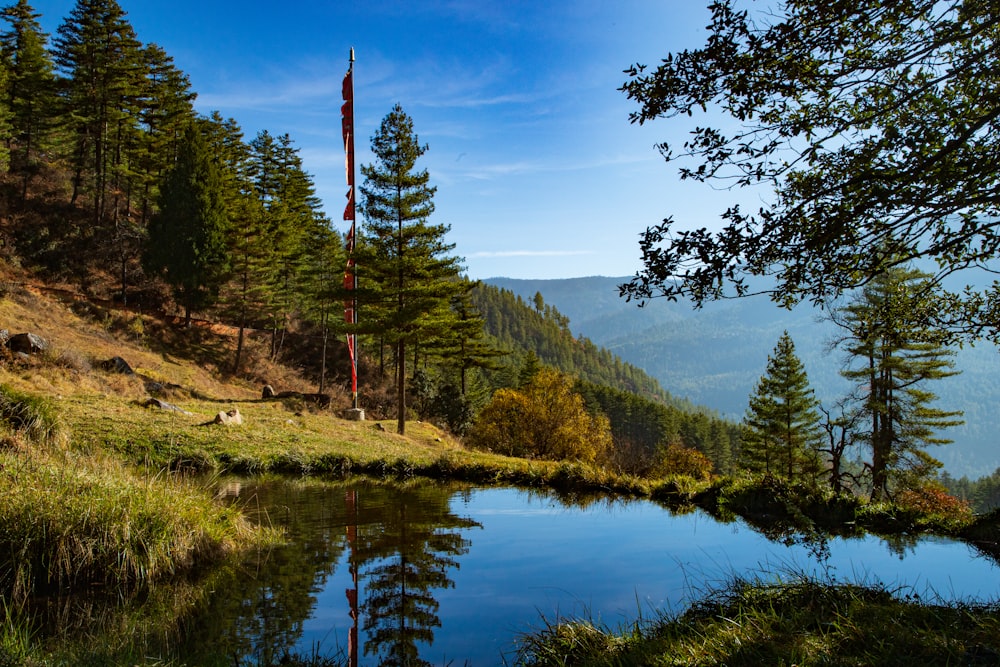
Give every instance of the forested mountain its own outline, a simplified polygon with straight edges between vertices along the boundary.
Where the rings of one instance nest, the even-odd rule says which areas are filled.
[[[590,407],[601,411],[609,417],[617,446],[632,459],[632,466],[642,468],[649,464],[663,446],[671,443],[700,451],[710,459],[718,472],[731,472],[738,441],[737,421],[723,419],[713,410],[671,394],[643,369],[581,335],[574,335],[571,330],[572,320],[537,293],[525,298],[508,289],[481,282],[472,293],[472,300],[484,319],[486,330],[499,348],[508,352],[501,374],[509,374],[537,362],[550,366],[577,378],[576,390],[582,394]],[[497,378],[493,385],[517,385],[515,378]]]
[[[626,278],[590,277],[564,280],[520,280],[493,277],[485,282],[530,300],[537,293],[569,319],[571,330],[654,376],[670,394],[717,411],[721,415],[737,420],[742,419],[755,383],[766,367],[769,352],[786,329],[790,334],[819,399],[829,406],[847,391],[847,383],[839,374],[844,355],[828,348],[836,331],[820,311],[803,306],[790,311],[780,309],[765,298],[708,303],[698,311],[686,303],[654,300],[641,308],[618,297],[618,287]],[[995,435],[997,420],[995,406],[1000,397],[1000,376],[997,372],[997,349],[987,343],[959,349],[955,358],[960,374],[935,383],[941,409],[962,409],[966,423],[947,432],[955,443],[932,449],[932,455],[943,461],[948,472],[957,477],[967,475],[975,477],[992,473],[1000,464],[1000,446]]]

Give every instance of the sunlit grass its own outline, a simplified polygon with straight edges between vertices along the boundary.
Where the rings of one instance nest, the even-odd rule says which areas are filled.
[[[204,488],[179,478],[163,479],[143,476],[112,458],[72,454],[66,452],[0,452],[0,464],[5,483],[0,486],[0,545],[0,584],[16,599],[37,592],[68,590],[97,583],[113,587],[145,586],[220,560],[237,550],[273,539],[245,519],[236,509],[218,506]]]

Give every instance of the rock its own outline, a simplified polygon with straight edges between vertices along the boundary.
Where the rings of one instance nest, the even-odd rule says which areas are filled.
[[[10,332],[6,329],[0,329],[0,345],[7,345],[10,338]]]
[[[275,397],[275,392],[272,386],[268,384],[264,384],[262,391],[262,399],[270,399]]]
[[[119,356],[115,356],[110,359],[101,362],[101,368],[107,372],[111,372],[126,375],[134,375],[134,371],[124,359]]]
[[[141,405],[148,408],[157,408],[163,410],[179,412],[183,414],[191,414],[191,413],[165,401],[155,398],[150,398]]]
[[[16,354],[21,353],[30,355],[45,352],[48,348],[48,343],[42,338],[36,334],[32,333],[22,333],[11,336],[7,342],[7,347]]]
[[[226,412],[219,412],[213,421],[214,424],[233,425],[242,425],[243,421],[240,412],[235,408]]]

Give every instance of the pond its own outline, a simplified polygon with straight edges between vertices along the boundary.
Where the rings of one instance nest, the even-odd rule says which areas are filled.
[[[417,481],[404,484],[271,479],[267,481],[231,480],[221,487],[230,499],[261,520],[285,528],[293,542],[216,576],[177,629],[148,640],[149,650],[193,664],[249,664],[278,661],[287,653],[336,656],[355,665],[492,665],[512,663],[518,637],[557,619],[586,617],[613,628],[666,611],[676,611],[736,576],[771,578],[804,574],[827,580],[883,583],[925,598],[1000,600],[1000,578],[997,565],[964,543],[937,538],[886,540],[875,537],[813,541],[794,538],[770,540],[741,521],[719,522],[699,510],[677,515],[649,501],[569,502],[551,494],[507,488],[482,488]]]

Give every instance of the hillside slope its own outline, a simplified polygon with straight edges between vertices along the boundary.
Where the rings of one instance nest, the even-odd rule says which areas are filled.
[[[750,393],[766,367],[767,359],[782,331],[789,331],[819,399],[830,405],[847,391],[847,383],[838,375],[843,361],[841,353],[827,351],[836,329],[820,319],[821,312],[804,306],[791,311],[782,310],[763,297],[709,304],[697,311],[687,303],[656,300],[641,308],[618,297],[618,286],[628,278],[590,277],[560,280],[520,280],[493,277],[486,282],[531,300],[536,292],[570,319],[570,329],[653,375],[670,394],[713,409],[730,418],[742,419]],[[1000,424],[994,408],[1000,398],[1000,377],[997,373],[997,350],[988,344],[959,350],[955,361],[962,374],[936,382],[931,389],[940,396],[940,408],[964,410],[966,425],[947,431],[955,443],[932,451],[952,475],[983,476],[1000,467],[1000,449],[994,432]]]

